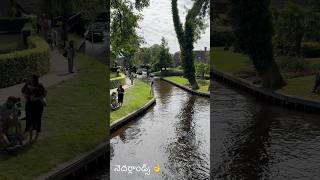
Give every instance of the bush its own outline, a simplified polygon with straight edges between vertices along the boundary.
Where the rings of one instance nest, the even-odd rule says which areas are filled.
[[[276,59],[277,63],[281,70],[283,70],[287,72],[300,72],[309,71],[310,69],[309,61],[306,61],[305,59],[297,57],[283,56],[281,57],[279,57]]]
[[[39,37],[29,37],[28,39],[29,49],[19,51],[15,51],[10,53],[0,55],[0,88],[2,88],[10,86],[15,85],[24,81],[24,79],[33,74],[36,74],[40,76],[48,72],[49,70],[49,46],[44,40]]]
[[[230,47],[231,44],[233,44],[234,38],[233,33],[230,31],[226,30],[224,31],[214,31],[211,35],[211,41],[213,45],[213,47],[218,47],[225,46],[227,43]]]
[[[110,89],[112,89],[116,88],[120,85],[125,85],[126,83],[126,78],[124,74],[122,73],[120,73],[120,77],[118,77],[110,79]]]
[[[302,52],[304,57],[309,58],[315,58],[320,57],[320,43],[318,42],[305,42],[303,43],[302,44]]]
[[[22,28],[23,28],[24,24],[28,22],[31,22],[31,19],[29,18],[0,18],[0,33],[1,31],[3,32],[20,33]]]

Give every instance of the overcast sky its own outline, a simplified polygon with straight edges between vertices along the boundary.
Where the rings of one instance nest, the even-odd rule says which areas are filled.
[[[171,0],[150,0],[150,6],[143,9],[143,20],[139,22],[140,28],[138,31],[141,36],[144,37],[145,44],[141,45],[144,47],[148,47],[154,44],[161,44],[161,36],[165,37],[168,41],[168,45],[171,53],[176,53],[174,52],[180,51],[178,42],[174,28],[173,23],[171,9]],[[210,48],[210,26],[208,26],[204,34],[201,35],[201,39],[197,41],[197,42],[194,46],[196,50],[202,50],[206,47]],[[186,8],[191,8],[193,3],[191,0],[178,0],[178,6],[181,20],[184,24],[186,12]],[[209,25],[210,21],[208,17],[207,21]]]

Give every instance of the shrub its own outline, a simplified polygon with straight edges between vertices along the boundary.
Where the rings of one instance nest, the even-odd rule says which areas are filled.
[[[28,39],[29,45],[29,49],[19,51],[15,51],[10,53],[0,55],[0,88],[2,88],[14,85],[23,82],[25,78],[33,74],[42,75],[49,71],[49,46],[44,40],[39,37],[29,37]]]
[[[303,42],[302,45],[302,52],[304,57],[309,58],[315,58],[320,57],[320,43],[318,42]]]
[[[120,85],[125,85],[126,83],[126,78],[124,74],[122,73],[120,73],[120,77],[118,77],[110,79],[110,89],[112,89],[116,88]]]
[[[22,28],[23,28],[24,24],[31,21],[31,19],[29,18],[0,18],[0,32],[5,32],[20,33]]]
[[[299,57],[281,56],[276,59],[277,63],[280,68],[281,69],[287,72],[300,72],[309,71],[310,69],[309,61],[307,61],[304,59]]]
[[[169,69],[167,70],[154,72],[153,74],[156,76],[160,76],[164,77],[169,76],[181,76],[183,75],[183,71],[179,70],[173,70]]]
[[[211,35],[211,41],[213,45],[213,47],[218,47],[225,46],[227,44],[230,46],[233,42],[234,41],[234,37],[232,32],[227,30],[223,30],[225,31],[214,31]]]

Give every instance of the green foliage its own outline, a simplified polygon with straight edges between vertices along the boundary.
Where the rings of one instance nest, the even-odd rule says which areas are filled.
[[[167,47],[168,45],[167,40],[163,37],[162,36],[161,43],[159,56],[158,60],[159,58],[158,66],[160,69],[160,70],[164,69],[165,70],[167,68],[172,65],[172,57],[170,53],[169,52],[169,48]]]
[[[233,33],[229,30],[221,31],[217,31],[213,30],[213,32],[210,37],[212,44],[213,47],[216,47],[228,45],[231,46],[234,40],[234,38]]]
[[[200,78],[205,79],[205,75],[208,75],[210,72],[210,68],[208,64],[200,62],[197,62],[195,65],[196,69],[196,73],[197,77],[202,77]]]
[[[120,85],[125,85],[126,83],[126,78],[124,74],[120,73],[120,75],[121,76],[110,79],[110,89],[112,89],[116,88]]]
[[[303,58],[298,57],[286,56],[280,56],[282,57],[277,57],[276,61],[281,70],[285,72],[305,72],[310,70],[310,68],[309,61],[307,61]]]
[[[184,75],[189,81],[193,89],[199,89],[195,76],[194,58],[193,51],[194,47],[193,44],[200,38],[201,32],[206,28],[205,21],[204,21],[208,12],[209,6],[209,0],[195,0],[193,5],[191,9],[189,9],[187,14],[184,29],[179,16],[179,11],[177,5],[177,0],[172,0],[172,9],[173,21],[175,29],[176,34],[180,45],[182,64],[184,69]]]
[[[315,36],[319,33],[320,23],[320,18],[319,14],[318,14],[313,11],[294,3],[289,2],[284,9],[277,12],[277,10],[273,13],[274,19],[274,24],[276,32],[275,37],[275,41],[278,54],[294,55],[299,56],[301,55],[301,47],[302,43],[305,38]]]
[[[3,34],[1,35],[0,36],[0,54],[3,54],[11,52],[16,50],[20,50],[23,49],[23,45],[22,38],[21,34]]]
[[[128,64],[132,66],[135,53],[138,52],[141,41],[142,43],[142,38],[137,34],[138,22],[142,18],[139,12],[142,8],[148,5],[149,0],[142,0],[134,2],[125,0],[111,0],[111,32],[110,39],[112,49],[112,53],[114,57],[124,56]],[[137,7],[138,12],[136,12],[134,7]]]
[[[108,1],[102,0],[71,0],[72,5],[73,9],[79,12],[82,12],[82,17],[89,20],[89,21],[93,22],[96,18],[98,14],[108,9],[109,9],[107,2]],[[107,21],[107,20],[108,19],[104,20]]]
[[[310,58],[315,58],[320,57],[320,43],[318,42],[303,42],[302,45],[302,51],[303,57]]]
[[[0,88],[6,87],[17,84],[23,82],[24,79],[33,74],[42,75],[49,71],[49,49],[48,45],[44,40],[39,37],[29,37],[29,41],[30,49],[22,50],[0,55]]]

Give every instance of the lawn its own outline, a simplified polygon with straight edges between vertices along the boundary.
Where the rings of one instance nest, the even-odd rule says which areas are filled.
[[[232,74],[236,74],[240,72],[243,72],[252,71],[252,66],[249,58],[246,56],[242,54],[233,52],[231,50],[227,51],[224,51],[222,47],[212,47],[211,56],[213,67],[219,70]]]
[[[0,35],[0,54],[2,54],[10,52],[17,50],[19,50],[23,49],[23,47],[22,36],[19,34],[2,34],[4,35]]]
[[[132,112],[136,111],[137,110],[143,106],[153,98],[150,95],[150,86],[146,83],[140,80],[135,80],[135,83],[133,87],[131,87],[125,91],[124,99],[124,103],[123,106],[115,111],[111,111],[110,116],[110,124],[116,121]]]
[[[312,100],[320,100],[320,95],[311,93],[311,92],[313,89],[315,78],[315,76],[303,76],[305,77],[301,77],[289,79],[285,80],[287,81],[287,85],[278,91],[285,94],[288,94],[305,98]]]
[[[164,78],[170,81],[172,81],[181,85],[186,86],[190,88],[191,88],[191,86],[186,78],[184,78],[180,76],[169,76],[171,77],[166,77]],[[199,87],[200,88],[196,91],[204,92],[208,92],[209,84],[210,84],[210,80],[197,80]]]
[[[244,55],[230,51],[223,51],[223,48],[212,48],[214,52],[211,57],[215,68],[231,74],[235,75],[243,71],[247,71],[253,68],[252,67],[249,62],[249,58]],[[306,76],[286,79],[287,85],[278,91],[282,93],[292,95],[310,99],[320,99],[320,95],[312,94],[311,92],[313,88],[315,76],[311,76]],[[310,63],[310,67],[315,71],[320,70],[320,58],[310,58],[306,59]]]
[[[0,179],[18,179],[31,180],[43,173],[50,171],[58,165],[92,149],[102,142],[108,140],[107,126],[108,114],[106,105],[107,99],[108,86],[105,77],[105,66],[98,61],[84,54],[79,54],[76,59],[78,72],[74,77],[60,84],[48,88],[48,94],[47,101],[48,105],[45,109],[43,120],[43,128],[39,140],[31,146],[22,149],[14,155],[0,155]]]

